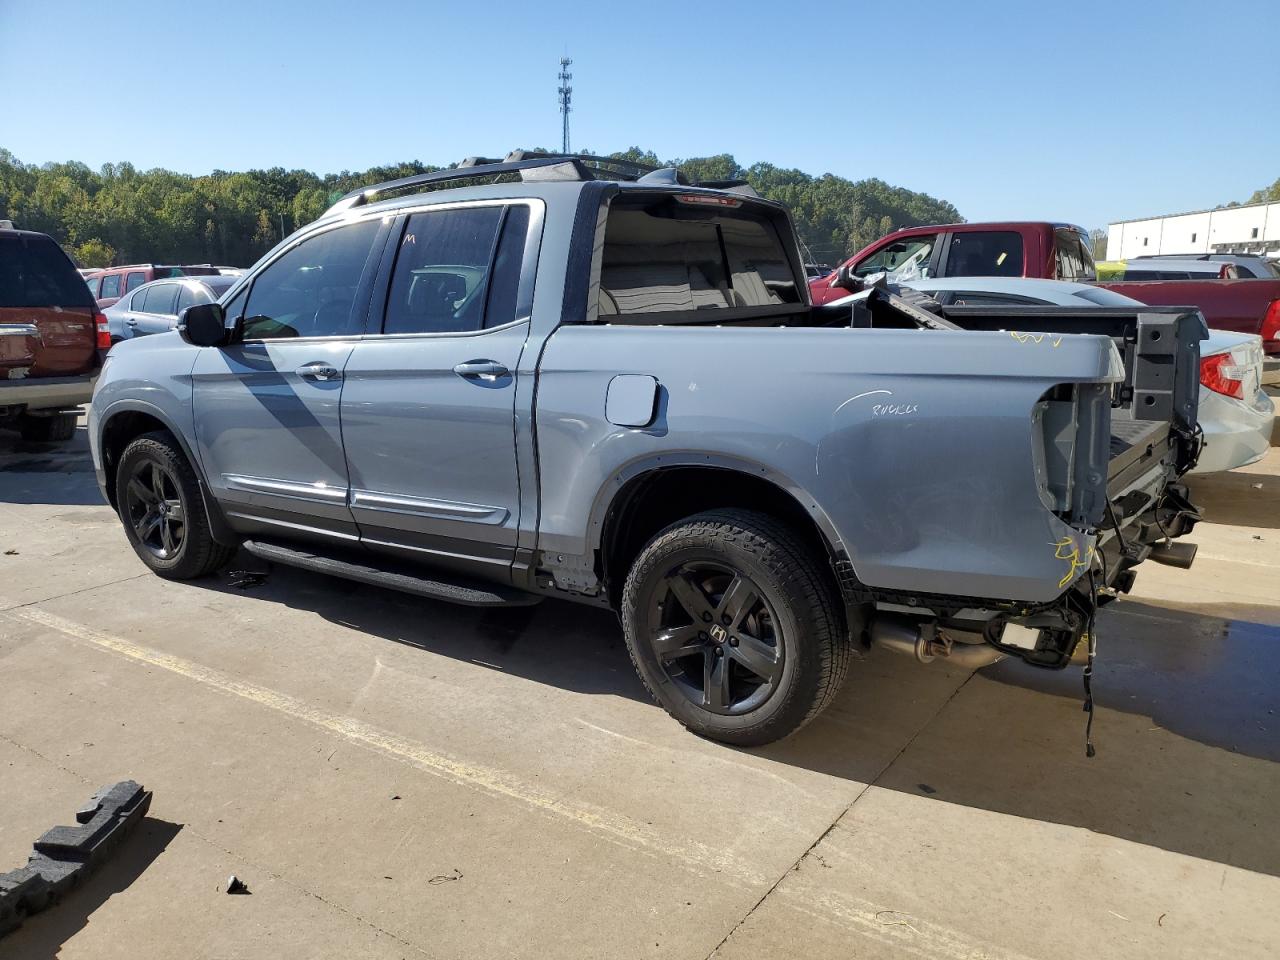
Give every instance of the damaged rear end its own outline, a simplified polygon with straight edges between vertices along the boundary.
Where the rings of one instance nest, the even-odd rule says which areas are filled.
[[[918,595],[904,598],[876,595],[867,640],[927,662],[941,658],[976,668],[1008,655],[1048,669],[1084,662],[1090,656],[1093,618],[1097,607],[1132,589],[1138,565],[1146,560],[1188,568],[1195,557],[1196,545],[1181,540],[1201,518],[1180,478],[1195,466],[1203,441],[1197,424],[1199,345],[1208,333],[1200,312],[1181,308],[967,307],[941,308],[931,302],[929,312],[948,325],[971,331],[1000,331],[1039,348],[1056,349],[1068,333],[1110,336],[1123,363],[1123,377],[1112,383],[1064,383],[1045,392],[1033,409],[1032,455],[1041,502],[1063,525],[1062,536],[1050,545],[1061,568],[1060,593],[1051,600],[1032,603]],[[923,306],[877,291],[868,302],[866,325],[893,326]]]

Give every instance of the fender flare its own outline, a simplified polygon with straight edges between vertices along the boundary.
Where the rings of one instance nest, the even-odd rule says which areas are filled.
[[[208,485],[202,463],[189,443],[183,431],[176,427],[171,416],[165,411],[147,401],[129,398],[115,401],[97,416],[97,434],[95,438],[105,471],[106,463],[103,439],[107,426],[114,417],[123,413],[141,413],[158,420],[175,439],[195,473],[213,539],[221,545],[231,547],[239,545],[241,538],[235,534]],[[108,499],[111,495],[108,488]]]

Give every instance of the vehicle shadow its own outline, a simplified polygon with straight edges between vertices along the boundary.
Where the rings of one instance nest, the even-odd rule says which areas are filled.
[[[68,505],[100,505],[104,501],[97,486],[89,453],[87,429],[82,423],[71,440],[63,442],[37,443],[22,440],[16,432],[0,429],[0,503]]]
[[[1201,506],[1205,520],[1214,523],[1268,529],[1280,529],[1280,475],[1233,471],[1225,473],[1194,476],[1187,478],[1193,501]]]
[[[1280,627],[1122,600],[1103,611],[1099,621],[1100,655],[1095,674],[1097,757],[1085,759],[1082,670],[1046,671],[1005,660],[970,677],[941,664],[924,665],[875,649],[853,665],[845,688],[824,714],[791,739],[745,752],[828,775],[1033,820],[1078,827],[1200,858],[1280,876],[1280,833],[1270,829],[1280,784]],[[264,599],[311,612],[374,636],[569,690],[649,701],[631,666],[616,619],[609,612],[553,600],[531,608],[480,610],[433,602],[277,566],[249,590]],[[242,553],[221,580],[200,581],[213,590],[236,591],[249,570],[266,570],[261,562]]]
[[[184,825],[147,817],[142,820],[109,859],[82,884],[66,895],[60,902],[50,905],[43,911],[27,919],[23,925],[0,942],[0,954],[29,960],[54,960],[61,955],[61,947],[87,925],[93,913],[114,895],[128,889],[163,852],[182,829]]]
[[[875,780],[877,786],[1013,816],[1079,828],[1280,877],[1280,833],[1273,829],[1275,800],[1280,787],[1280,627],[1121,600],[1099,617],[1099,654],[1093,685],[1097,708],[1092,732],[1098,755],[1086,759],[1081,668],[1049,672],[1007,660],[975,673]],[[782,762],[796,762],[840,776],[851,768],[859,739],[820,719],[796,737],[760,751]],[[839,713],[860,697],[877,697],[855,671],[832,710]],[[904,669],[933,670],[939,665],[917,666],[903,661]]]
[[[630,662],[616,615],[610,611],[552,599],[533,606],[481,608],[461,606],[268,563],[241,551],[217,577],[192,582],[196,585],[226,593],[249,591],[256,598],[318,615],[334,623],[378,638],[578,692],[619,696],[648,702],[648,697]]]

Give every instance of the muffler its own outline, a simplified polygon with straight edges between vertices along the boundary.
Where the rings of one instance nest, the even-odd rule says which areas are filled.
[[[1004,654],[986,643],[976,644],[959,643],[937,629],[936,622],[914,620],[908,617],[889,614],[876,616],[870,628],[871,644],[911,657],[924,664],[939,659],[965,669],[977,669],[1004,659]]]
[[[1194,543],[1176,542],[1158,542],[1151,547],[1147,558],[1155,562],[1180,568],[1186,569],[1191,568],[1199,546]]]

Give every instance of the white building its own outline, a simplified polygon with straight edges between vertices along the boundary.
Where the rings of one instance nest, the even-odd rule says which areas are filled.
[[[1123,221],[1109,224],[1106,259],[1115,260],[1158,254],[1247,253],[1280,256],[1280,202],[1269,202],[1186,213],[1146,219]]]

